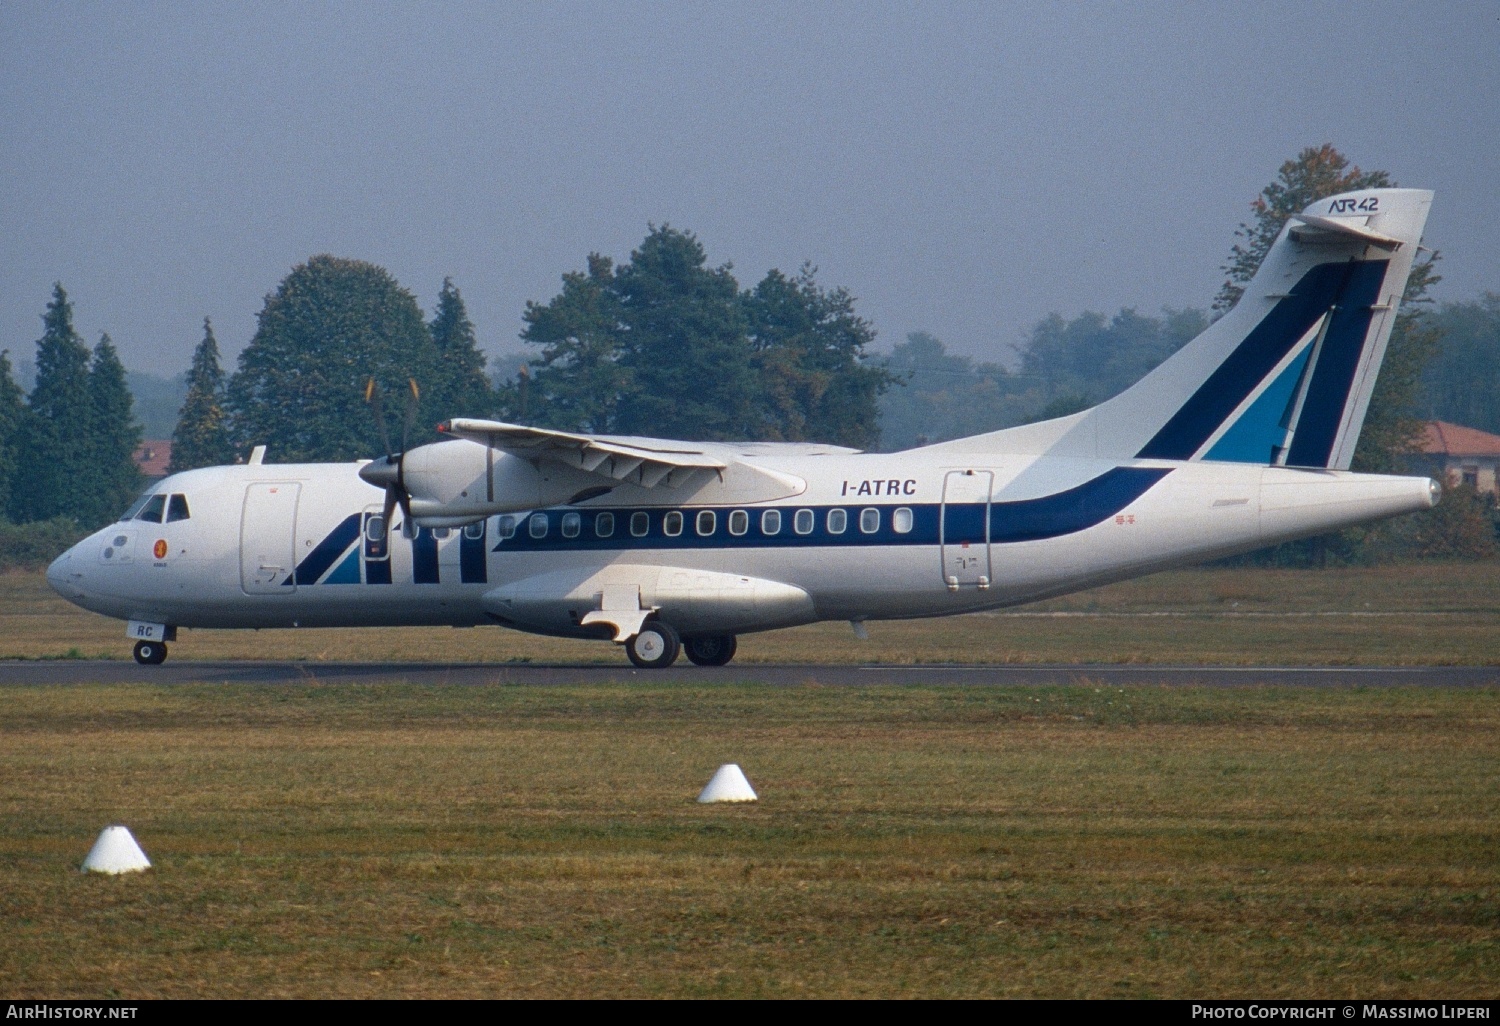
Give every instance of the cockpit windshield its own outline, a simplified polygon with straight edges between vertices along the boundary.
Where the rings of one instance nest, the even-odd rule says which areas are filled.
[[[120,521],[139,520],[152,523],[169,523],[190,519],[190,514],[186,496],[181,494],[147,493],[138,498],[121,517]]]
[[[137,498],[118,519],[121,521],[127,521],[133,519],[153,496],[152,492],[148,491]]]
[[[136,515],[134,519],[161,524],[167,497],[163,494],[158,494],[150,497]]]

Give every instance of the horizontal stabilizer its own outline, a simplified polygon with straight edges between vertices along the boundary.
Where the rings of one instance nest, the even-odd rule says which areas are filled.
[[[1403,240],[1370,230],[1361,223],[1368,219],[1363,217],[1353,220],[1302,213],[1293,217],[1303,225],[1292,227],[1291,234],[1296,241],[1303,242],[1358,240],[1388,250],[1396,250],[1403,244]]]

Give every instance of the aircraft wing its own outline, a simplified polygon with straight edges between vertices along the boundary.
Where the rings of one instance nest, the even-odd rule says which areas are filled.
[[[439,426],[440,431],[454,436],[466,438],[525,459],[555,462],[620,482],[627,482],[649,488],[664,483],[677,486],[698,472],[722,473],[729,465],[725,460],[692,443],[664,439],[624,438],[573,433],[481,419],[455,418]]]

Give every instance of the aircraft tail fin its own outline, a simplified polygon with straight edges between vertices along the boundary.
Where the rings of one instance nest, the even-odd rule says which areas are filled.
[[[1095,408],[1070,417],[943,444],[938,448],[1029,452],[1128,459],[1205,460],[1341,469],[1349,467],[1434,194],[1424,190],[1371,188],[1320,200],[1289,220],[1235,307],[1131,388]]]

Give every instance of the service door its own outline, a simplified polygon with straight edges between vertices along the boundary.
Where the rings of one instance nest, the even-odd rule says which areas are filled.
[[[991,577],[989,549],[990,531],[990,500],[993,478],[992,471],[974,470],[949,471],[945,477],[940,523],[940,540],[943,581],[953,590],[963,587],[989,588]]]
[[[286,580],[294,573],[296,516],[300,484],[284,482],[251,484],[247,486],[243,508],[241,539],[241,571],[242,589],[248,594],[292,594],[297,584]]]

